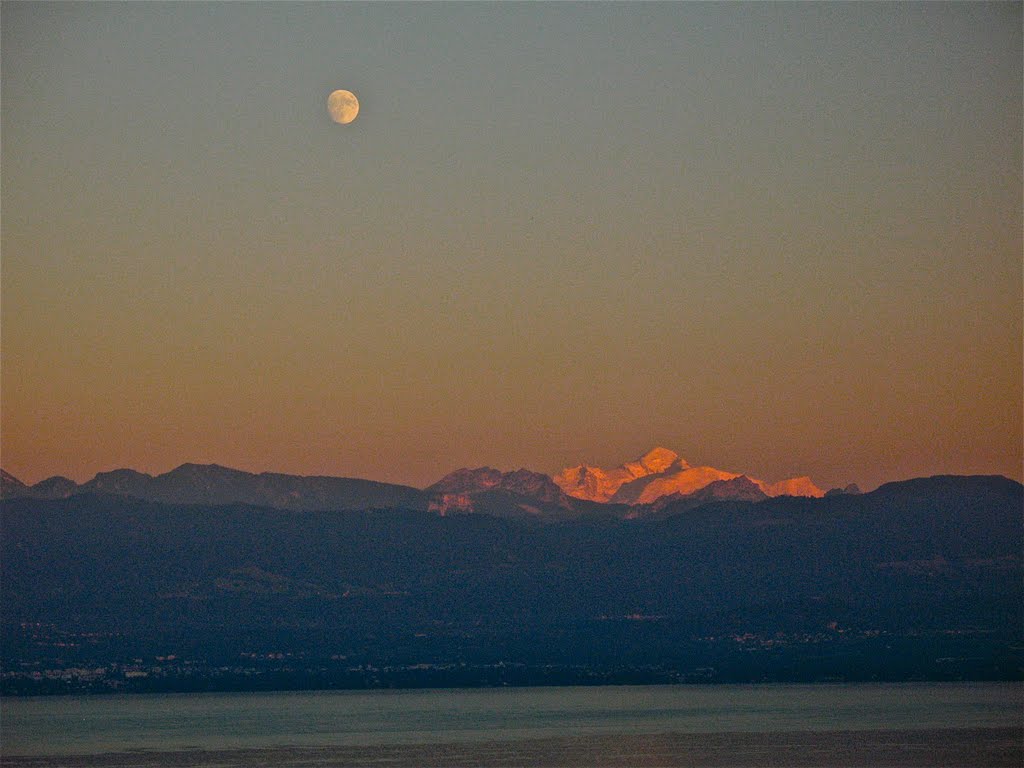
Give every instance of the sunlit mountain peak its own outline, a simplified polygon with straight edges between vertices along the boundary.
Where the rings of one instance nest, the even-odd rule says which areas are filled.
[[[592,501],[634,504],[649,504],[664,496],[693,494],[713,483],[733,480],[746,473],[718,469],[708,466],[692,466],[672,450],[658,446],[637,459],[608,470],[584,464],[567,468],[553,478],[556,484],[569,496]],[[803,476],[771,483],[753,478],[749,479],[767,496],[785,495],[819,497],[824,493],[808,477]]]

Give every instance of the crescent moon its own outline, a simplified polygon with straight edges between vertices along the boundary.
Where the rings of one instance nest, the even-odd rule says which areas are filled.
[[[328,111],[332,120],[337,123],[342,124],[349,124],[355,120],[359,111],[359,103],[357,97],[351,92],[347,90],[335,90],[329,96],[327,102]]]

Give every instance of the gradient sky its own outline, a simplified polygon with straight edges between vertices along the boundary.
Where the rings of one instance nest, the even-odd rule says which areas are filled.
[[[342,475],[424,485],[461,465],[551,470],[582,461],[612,466],[661,443],[690,460],[771,480],[807,473],[823,488],[940,473],[998,473],[1021,479],[1022,452],[1022,4],[360,3],[6,3],[2,4],[2,465],[27,483],[60,473],[81,481],[117,466],[161,473],[187,461],[296,473]],[[347,127],[330,122],[324,100],[335,87],[353,90],[362,102],[359,118]]]

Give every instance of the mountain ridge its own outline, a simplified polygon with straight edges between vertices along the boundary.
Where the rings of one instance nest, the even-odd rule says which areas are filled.
[[[126,468],[97,473],[91,480],[79,485],[59,475],[28,487],[5,471],[2,496],[6,498],[25,497],[43,499],[61,498],[84,493],[95,493],[125,496],[163,503],[206,504],[244,503],[289,510],[386,508],[395,507],[426,510],[427,500],[423,492],[412,487],[356,478],[292,475],[270,472],[252,473],[215,464],[185,463],[165,473],[153,475]]]
[[[476,514],[555,521],[593,515],[629,518],[664,515],[666,508],[693,508],[707,502],[742,501],[755,503],[786,496],[814,498],[861,493],[855,484],[823,492],[806,475],[770,484],[747,475],[703,466],[694,466],[670,449],[655,448],[638,458],[607,471],[583,463],[552,476],[522,468],[506,472],[491,467],[459,468],[423,489],[363,479],[317,475],[294,475],[271,472],[252,473],[216,464],[185,463],[158,476],[126,468],[100,472],[82,485],[58,475],[28,486],[9,473],[0,469],[0,498],[60,499],[83,493],[114,494],[167,503],[202,504],[248,504],[290,510],[369,509],[401,508],[433,511],[439,514]],[[880,492],[893,484],[888,482],[879,487]],[[928,480],[916,478],[895,483]]]
[[[798,476],[771,483],[751,477],[745,473],[721,470],[708,466],[693,466],[674,451],[658,446],[637,459],[608,470],[586,464],[566,468],[552,478],[568,496],[595,501],[606,501],[629,504],[650,504],[662,497],[675,494],[690,495],[715,482],[732,480],[745,475],[767,496],[797,496],[822,497],[825,493],[807,476]]]

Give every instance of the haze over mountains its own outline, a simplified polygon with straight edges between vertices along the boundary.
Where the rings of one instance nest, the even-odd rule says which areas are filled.
[[[126,468],[97,474],[92,480],[80,485],[65,477],[54,476],[29,487],[5,471],[0,478],[0,495],[5,498],[26,497],[45,499],[66,498],[79,493],[107,493],[160,502],[184,504],[217,504],[240,503],[294,510],[393,508],[431,510],[441,514],[477,512],[499,516],[561,519],[599,512],[632,519],[659,512],[671,501],[745,500],[757,501],[782,495],[820,497],[825,493],[805,476],[771,483],[707,466],[692,466],[675,452],[658,447],[635,460],[607,470],[584,464],[567,468],[554,477],[524,469],[506,472],[488,467],[458,469],[425,489],[353,478],[301,476],[267,472],[256,474],[216,465],[183,464],[172,471],[154,476]]]

